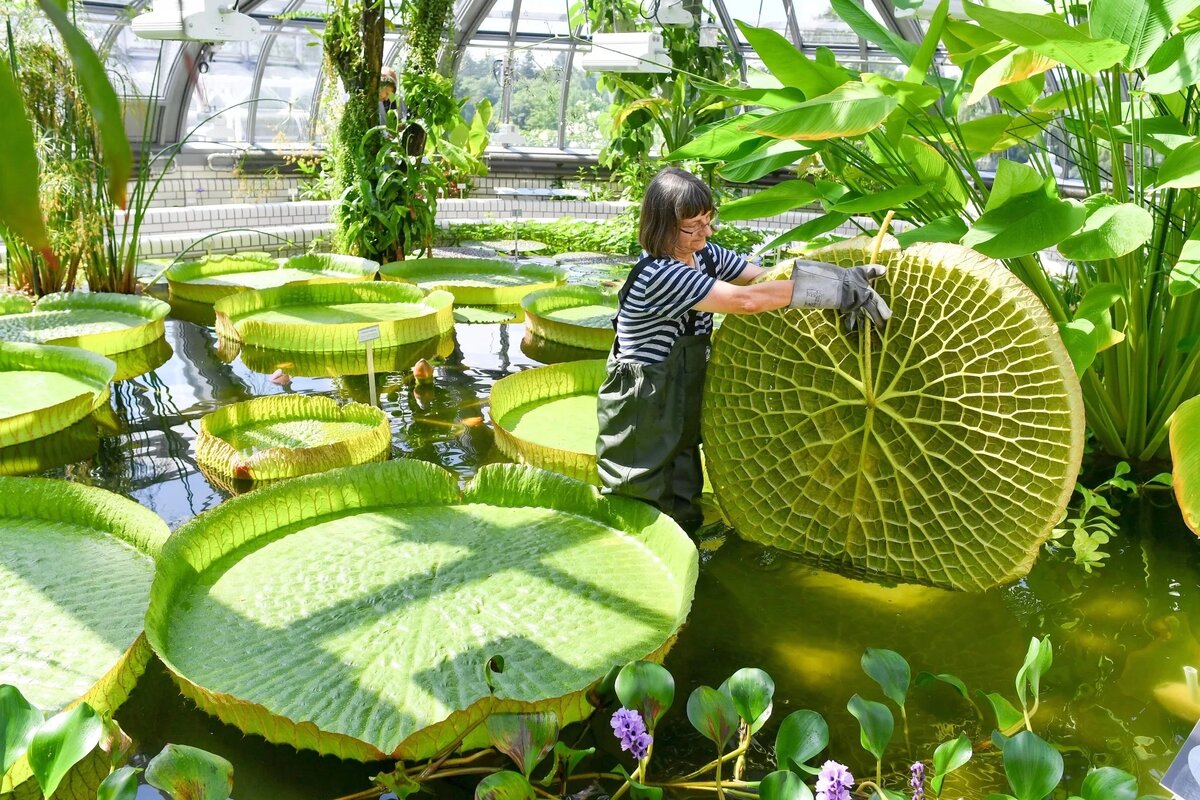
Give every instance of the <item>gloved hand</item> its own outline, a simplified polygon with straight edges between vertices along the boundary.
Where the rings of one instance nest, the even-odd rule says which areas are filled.
[[[853,331],[864,312],[878,328],[884,328],[892,313],[884,300],[870,285],[870,281],[883,275],[887,268],[876,264],[844,268],[822,262],[797,260],[792,271],[793,290],[790,308],[813,308],[834,309],[843,313],[847,331]]]

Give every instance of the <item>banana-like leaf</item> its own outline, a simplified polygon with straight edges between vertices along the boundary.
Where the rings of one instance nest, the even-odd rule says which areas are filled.
[[[1145,66],[1152,55],[1161,50],[1160,46],[1168,37],[1175,23],[1197,6],[1196,0],[1093,0],[1088,13],[1090,31],[1093,36],[1115,40],[1128,46],[1128,51],[1122,60],[1126,68],[1135,69]]]
[[[1032,77],[1046,72],[1060,63],[1056,60],[1036,51],[1023,47],[1019,47],[1000,58],[975,79],[971,92],[967,100],[967,104],[973,104],[983,99],[1000,87],[1024,81]]]
[[[828,139],[859,136],[877,128],[898,105],[898,101],[875,87],[858,82],[849,82],[834,89],[827,94],[808,100],[793,107],[750,122],[742,122],[740,127],[751,133],[774,138],[804,141],[820,141]]]
[[[151,297],[112,293],[77,292],[49,294],[39,300],[30,313],[0,316],[0,340],[79,347],[103,355],[110,355],[147,346],[163,337],[165,321],[171,309],[168,304]]]
[[[900,253],[892,242],[879,257],[890,269],[876,287],[895,313],[885,333],[871,332],[870,373],[862,337],[847,337],[833,312],[792,310],[727,318],[714,339],[704,398],[703,430],[709,474],[723,511],[743,537],[804,554],[839,568],[948,587],[978,589],[1005,584],[1027,573],[1070,499],[1082,454],[1084,428],[1080,388],[1068,354],[1041,302],[1000,264],[952,244],[919,245]],[[869,262],[869,243],[861,237],[815,251],[810,257],[847,266]]]
[[[837,66],[827,66],[813,61],[778,32],[769,28],[751,26],[737,19],[736,24],[772,75],[784,85],[799,89],[809,98],[825,95],[853,77],[849,71]]]
[[[1096,39],[1060,18],[1048,15],[1011,12],[972,3],[967,0],[963,3],[967,13],[991,33],[999,36],[1010,42],[1046,56],[1087,74],[1092,75],[1117,63],[1128,54],[1129,46],[1121,42],[1107,39]]]
[[[810,181],[793,178],[747,196],[724,203],[721,208],[721,217],[727,221],[740,221],[776,215],[809,205],[822,196],[821,191]]]
[[[927,194],[933,186],[927,185],[903,185],[870,194],[844,197],[829,205],[829,211],[847,214],[865,214],[900,207]]]
[[[1142,89],[1149,92],[1162,95],[1183,90],[1200,82],[1200,31],[1190,31],[1170,38],[1156,51],[1146,66],[1147,75],[1142,85]]]
[[[341,405],[326,396],[274,395],[225,406],[202,417],[196,444],[196,460],[200,467],[226,478],[266,481],[284,479],[350,465],[386,460],[391,450],[391,433],[388,417],[381,409],[358,403]]]
[[[58,710],[81,699],[101,713],[111,713],[124,701],[151,655],[141,631],[156,557],[170,533],[162,520],[144,507],[105,490],[64,481],[35,478],[0,478],[0,606],[10,610],[0,621],[0,637],[11,645],[0,650],[0,682],[24,687],[31,702],[42,708]],[[0,782],[0,796],[32,779],[29,762],[18,760]],[[104,772],[91,782],[91,772],[80,776],[81,785],[89,784],[92,797],[108,769],[107,754],[103,754]]]
[[[352,256],[329,254],[308,254],[279,261],[264,253],[247,252],[233,255],[218,255],[176,264],[166,271],[171,298],[210,305],[222,298],[242,291],[272,288],[293,284],[373,280],[379,267],[377,262]]]
[[[105,357],[75,348],[0,341],[0,374],[6,390],[0,394],[0,448],[31,441],[64,429],[88,415],[108,397],[108,386],[115,372],[115,364]]]
[[[517,265],[510,260],[465,258],[421,258],[385,263],[379,268],[384,281],[400,281],[416,285],[427,291],[443,290],[452,293],[456,305],[517,305],[529,293],[559,285],[566,280],[567,272],[563,267],[532,264]]]
[[[748,120],[760,118],[760,114],[752,113],[726,121],[704,131],[697,131],[690,141],[662,158],[668,161],[675,161],[688,159],[713,160],[733,160],[747,156],[761,147],[770,140],[763,136],[745,129]]]
[[[595,455],[595,443],[598,432],[596,404],[597,393],[606,376],[606,364],[602,358],[558,364],[526,370],[504,377],[493,385],[490,399],[491,417],[498,447],[508,458],[595,484],[599,483]]]
[[[740,159],[728,161],[718,168],[718,173],[726,180],[737,183],[750,183],[770,173],[788,166],[805,156],[813,153],[813,149],[802,143],[789,140],[769,141],[750,155]]]
[[[878,46],[898,59],[905,64],[911,64],[917,55],[918,45],[908,41],[902,37],[888,30],[868,13],[863,6],[851,0],[830,0],[830,8],[861,37]]]
[[[0,222],[23,239],[33,248],[44,253],[50,253],[50,245],[39,198],[39,166],[32,127],[26,114],[22,94],[11,70],[9,59],[3,58],[0,62],[0,165],[4,178],[0,183]]]
[[[522,299],[521,306],[525,313],[527,330],[532,334],[564,345],[596,351],[606,351],[611,348],[614,338],[612,320],[617,312],[616,292],[582,286],[561,286],[530,293]]]
[[[1170,430],[1170,446],[1172,458],[1173,484],[1177,500],[1185,522],[1192,531],[1200,535],[1200,396],[1181,403],[1172,416]]]
[[[1159,189],[1172,188],[1193,188],[1200,187],[1200,141],[1192,141],[1180,146],[1165,157],[1159,168],[1155,184]]]
[[[273,289],[242,292],[222,298],[214,304],[218,335],[246,346],[289,350],[302,353],[362,351],[365,346],[358,341],[359,331],[364,327],[379,325],[380,337],[374,341],[374,347],[388,348],[427,340],[449,332],[453,326],[452,296],[444,291],[425,292],[411,284],[392,282],[291,284]]]

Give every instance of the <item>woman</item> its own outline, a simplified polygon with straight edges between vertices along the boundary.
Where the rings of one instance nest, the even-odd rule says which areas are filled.
[[[647,501],[689,528],[701,522],[700,406],[712,328],[712,313],[749,314],[791,307],[836,309],[846,314],[849,328],[863,311],[883,326],[891,312],[868,283],[885,272],[878,264],[846,269],[816,262],[797,262],[790,281],[770,281],[749,285],[765,271],[731,251],[708,242],[716,215],[710,190],[701,180],[683,170],[668,168],[658,173],[648,186],[641,208],[638,237],[645,256],[634,266],[620,291],[615,340],[609,357],[607,378],[599,390],[597,460],[605,490]]]

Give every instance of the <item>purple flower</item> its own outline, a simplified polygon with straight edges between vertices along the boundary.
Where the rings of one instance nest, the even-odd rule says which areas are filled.
[[[816,800],[850,800],[849,790],[854,786],[854,778],[846,767],[834,761],[830,760],[824,763],[820,770],[816,784]]]
[[[629,742],[629,749],[631,753],[636,759],[640,760],[646,757],[649,751],[649,748],[653,740],[649,733],[642,733],[633,737]],[[623,750],[625,743],[622,742]]]
[[[913,763],[910,767],[910,786],[912,790],[912,800],[924,800],[925,765],[920,761]]]
[[[615,736],[621,740],[621,748],[631,752],[638,760],[645,758],[653,740],[647,730],[639,711],[622,708],[613,714],[611,721],[611,726]]]

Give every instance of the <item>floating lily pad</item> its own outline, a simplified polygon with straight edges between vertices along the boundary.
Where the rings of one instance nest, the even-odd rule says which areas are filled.
[[[595,454],[596,439],[598,434],[597,394],[606,374],[605,361],[593,359],[533,368],[507,376],[494,384],[490,398],[490,412],[498,448],[509,458],[595,484],[599,483]]]
[[[280,369],[294,377],[335,377],[367,375],[368,367],[365,349],[336,353],[304,353],[256,348],[240,349],[241,360],[250,370],[269,375]],[[419,359],[449,356],[454,348],[453,334],[447,334],[414,343],[385,348],[375,348],[372,355],[374,371],[378,373],[407,372]],[[230,361],[239,353],[235,342],[232,352],[226,354]]]
[[[524,239],[500,239],[483,241],[483,245],[499,253],[515,254],[540,252],[547,249],[547,245],[539,241]]]
[[[456,322],[467,324],[497,324],[521,322],[524,318],[524,313],[520,306],[471,306],[455,305],[454,310],[454,318]]]
[[[146,619],[147,638],[188,697],[226,722],[275,742],[353,759],[426,758],[451,743],[494,711],[554,711],[565,724],[590,712],[584,692],[615,665],[646,657],[661,658],[689,611],[697,572],[696,548],[671,519],[636,501],[601,496],[594,487],[519,465],[485,465],[464,491],[453,474],[426,462],[402,459],[305,476],[229,500],[179,528],[165,547]],[[503,660],[503,672],[486,668]]]
[[[300,352],[339,352],[364,350],[358,339],[360,329],[377,325],[381,333],[372,346],[379,348],[393,347],[429,339],[447,332],[453,327],[452,296],[444,291],[425,292],[413,285],[401,283],[359,283],[299,284],[227,296],[215,303],[217,333],[223,338],[239,341],[245,346]]]
[[[262,252],[246,254],[211,256],[196,261],[182,262],[170,268],[166,273],[172,299],[180,299],[211,304],[222,298],[239,292],[279,287],[284,285],[328,282],[371,281],[379,267],[377,262],[352,256],[332,254],[308,254],[279,261]]]
[[[5,388],[0,394],[0,447],[28,442],[66,428],[89,414],[108,397],[109,384],[115,371],[115,364],[105,357],[76,348],[8,342],[0,342],[0,384]]]
[[[341,405],[327,396],[277,395],[257,398],[223,407],[202,417],[196,444],[196,458],[200,468],[224,477],[258,481],[280,480],[351,465],[388,459],[391,447],[391,432],[387,416],[380,409],[357,403]]]
[[[32,311],[33,307],[32,299],[25,295],[8,292],[0,292],[0,315],[17,314],[22,314]]]
[[[379,270],[384,280],[409,282],[427,290],[444,290],[453,294],[457,305],[484,306],[518,304],[523,297],[530,292],[563,283],[567,273],[562,267],[531,264],[515,264],[511,261],[499,259],[451,258],[425,258],[385,263]]]
[[[173,349],[165,337],[161,337],[148,344],[135,349],[109,355],[116,365],[116,371],[113,378],[114,382],[126,380],[139,376],[156,369],[170,359],[173,353]]]
[[[34,478],[0,478],[0,642],[0,682],[17,686],[29,701],[47,711],[56,711],[82,699],[101,713],[111,713],[125,700],[151,653],[141,632],[157,555],[169,534],[166,523],[142,506],[105,490],[57,480]],[[0,781],[0,795],[32,778],[27,762],[22,759]]]
[[[637,260],[623,255],[606,254],[595,252],[569,252],[555,255],[554,259],[560,263],[565,264],[624,265],[628,265]]]
[[[170,305],[151,297],[112,293],[73,292],[52,294],[42,297],[31,312],[0,316],[0,340],[33,343],[73,346],[104,355],[109,355],[139,348],[162,338],[164,331],[164,321],[170,312]]]
[[[99,444],[99,433],[95,419],[88,416],[62,430],[31,441],[0,448],[0,475],[30,475],[88,459],[96,454]]]
[[[923,244],[901,252],[893,245],[881,258],[890,268],[876,286],[895,313],[884,334],[845,336],[833,311],[801,310],[729,316],[715,336],[705,392],[703,432],[710,473],[720,505],[740,536],[807,555],[836,568],[972,591],[1005,584],[1026,574],[1067,504],[1083,454],[1084,415],[1078,380],[1056,327],[1039,300],[999,263],[957,245]],[[816,251],[810,257],[851,266],[869,261],[868,243],[859,238]]]
[[[596,350],[573,347],[544,339],[527,331],[520,344],[521,351],[531,359],[546,365],[585,360],[594,360],[598,354]]]
[[[609,351],[615,338],[612,320],[618,311],[616,292],[581,286],[563,286],[539,291],[525,297],[521,304],[527,315],[527,329],[542,338],[570,346],[600,351]]]

